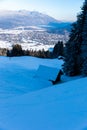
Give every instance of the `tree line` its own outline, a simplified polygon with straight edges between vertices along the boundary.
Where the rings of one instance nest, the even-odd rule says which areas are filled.
[[[57,45],[56,43],[55,45],[52,52],[48,50],[46,51],[43,49],[38,51],[32,50],[23,50],[21,46],[22,45],[17,44],[13,45],[11,50],[7,50],[7,56],[11,57],[16,56],[33,56],[41,58],[58,58],[58,56],[63,56],[64,52],[63,54],[64,49],[63,42],[62,41],[58,41]]]

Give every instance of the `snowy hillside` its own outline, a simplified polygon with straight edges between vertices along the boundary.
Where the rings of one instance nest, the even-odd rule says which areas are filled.
[[[43,65],[51,67],[60,68],[62,63],[64,62],[62,61],[58,62],[60,61],[56,59],[50,60],[52,59],[41,59],[33,57],[16,57],[12,58],[6,57],[0,57],[0,88],[1,86],[0,93],[0,97],[3,97],[2,91],[3,92],[3,94],[5,89],[5,95],[6,97],[13,96],[20,94],[27,93],[25,92],[33,91],[50,86],[51,85],[53,85],[49,81],[47,82],[43,80],[39,81],[39,78],[36,77],[37,71],[37,70],[39,67],[39,65]]]
[[[51,60],[45,59],[45,60],[37,58],[29,57],[15,57],[10,59],[6,57],[0,57],[0,130],[87,130],[87,102],[86,104],[87,98],[87,78],[82,78],[64,83],[53,86],[49,81],[47,82],[42,81],[38,80],[35,76],[37,70],[39,66],[39,65],[43,65],[57,68],[61,68],[61,66],[63,62],[56,59]],[[33,87],[33,90],[28,88]]]
[[[0,28],[4,28],[2,29],[8,28],[12,28],[22,26],[33,26],[42,25],[46,25],[50,23],[51,22],[55,23],[54,22],[58,23],[60,22],[55,19],[45,14],[40,13],[36,11],[18,10],[20,11],[0,11]]]

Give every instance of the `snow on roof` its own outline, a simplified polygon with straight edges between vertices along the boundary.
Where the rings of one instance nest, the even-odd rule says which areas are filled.
[[[41,65],[40,65],[36,73],[35,77],[37,77],[41,79],[50,80],[55,80],[60,70],[60,69],[52,67]]]

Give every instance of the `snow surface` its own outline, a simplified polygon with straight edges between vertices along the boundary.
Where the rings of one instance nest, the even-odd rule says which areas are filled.
[[[34,58],[32,57],[19,57],[8,59],[10,58],[4,57],[0,57],[0,130],[87,130],[87,78],[82,78],[64,83],[53,86],[51,84],[48,88],[48,84],[47,82],[44,84],[46,88],[38,90],[34,90],[37,85],[34,81],[35,81],[33,76],[34,76],[40,64],[43,65],[59,68],[63,62],[56,59],[54,60]],[[34,86],[33,91],[29,91],[28,89],[31,78],[33,80],[33,84]],[[42,84],[38,84],[39,87]]]
[[[37,74],[37,70],[39,67],[39,65],[42,65],[50,67],[60,68],[62,63],[63,63],[63,61],[59,62],[59,60],[55,59],[52,60],[48,59],[44,59],[44,60],[39,58],[29,57],[9,57],[11,58],[7,57],[2,57],[1,55],[0,60],[0,97],[6,98],[4,97],[9,97],[25,93],[31,91],[36,91],[36,90],[44,88],[52,85],[52,83],[50,81],[41,79],[36,76]],[[5,95],[4,93],[5,90]]]
[[[15,43],[21,45],[23,50],[32,50],[36,51],[43,50],[43,48],[46,52],[48,50],[51,51],[52,51],[54,47],[54,45],[44,45],[43,43],[39,43],[35,41],[29,40],[30,41],[26,41],[25,39],[23,39],[23,43]],[[9,42],[0,40],[0,48],[12,49],[12,46],[16,44]],[[51,48],[52,49],[50,49],[50,48]]]
[[[0,39],[0,48],[12,49],[12,44],[11,43],[6,41],[1,41]]]

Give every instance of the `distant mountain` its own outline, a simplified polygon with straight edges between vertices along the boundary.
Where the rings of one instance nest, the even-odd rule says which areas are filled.
[[[60,28],[64,29],[66,25],[66,24],[69,25],[68,28],[70,28],[70,24],[71,23],[62,23],[62,22],[57,20],[52,17],[48,16],[49,15],[43,14],[35,11],[31,11],[21,10],[19,11],[0,11],[0,28],[5,29],[9,29],[18,27],[23,26],[38,26],[48,29],[50,32],[49,28],[53,29],[52,30],[52,31],[56,29],[57,27],[57,29]]]
[[[32,26],[45,25],[49,24],[51,22],[55,23],[53,22],[60,22],[55,19],[49,16],[38,12],[33,11],[29,12],[31,11],[19,10],[21,11],[0,11],[0,28],[5,28],[3,29],[8,28],[12,28],[20,26]]]

